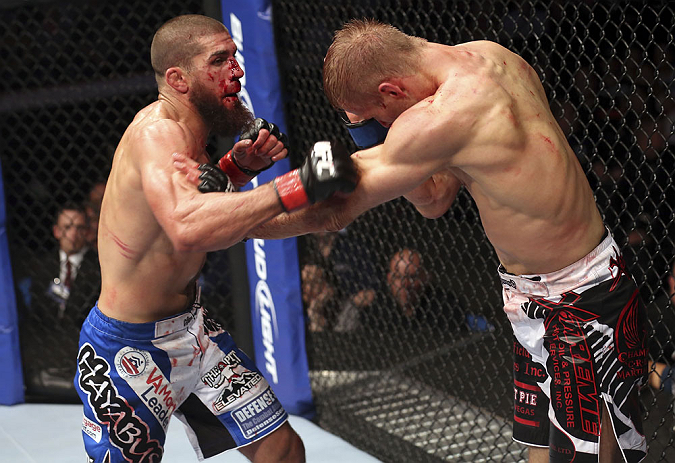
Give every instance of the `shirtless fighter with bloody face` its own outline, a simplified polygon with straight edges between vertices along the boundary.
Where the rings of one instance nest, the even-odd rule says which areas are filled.
[[[316,172],[312,153],[304,166],[250,192],[232,191],[272,163],[288,155],[280,133],[269,125],[258,126],[250,140],[241,140],[216,166],[210,165],[204,148],[209,133],[234,137],[253,118],[237,98],[243,73],[236,60],[236,47],[226,28],[218,20],[191,14],[170,20],[155,33],[150,52],[159,92],[158,100],[140,111],[125,132],[116,150],[101,209],[98,242],[102,281],[101,296],[82,327],[75,384],[84,405],[83,439],[90,462],[159,462],[162,458],[165,433],[172,414],[184,422],[188,436],[200,460],[236,447],[252,461],[304,462],[304,446],[287,421],[287,414],[251,360],[237,348],[228,333],[206,316],[195,282],[208,251],[228,248],[242,239],[251,229],[283,212],[303,207],[339,191],[350,192],[357,178],[348,154],[333,153],[335,168],[328,172]],[[179,153],[203,165],[199,181],[209,185],[215,172],[226,184],[219,193],[199,194],[173,166],[173,153]]]
[[[348,115],[352,122],[373,119],[389,129],[384,143],[352,154],[361,174],[357,189],[347,198],[335,198],[295,214],[283,215],[253,230],[248,237],[273,238],[326,230],[339,230],[370,208],[403,195],[427,218],[438,218],[448,210],[461,187],[466,188],[476,203],[486,235],[496,251],[500,264],[498,274],[503,286],[504,307],[514,331],[514,388],[515,406],[514,439],[529,445],[531,462],[638,462],[647,455],[637,397],[638,386],[646,372],[644,309],[619,250],[603,222],[582,169],[549,108],[544,89],[535,71],[519,56],[487,40],[448,46],[405,35],[391,26],[372,21],[351,21],[337,32],[324,60],[324,89],[330,102]],[[180,157],[175,164],[194,182],[194,164]]]

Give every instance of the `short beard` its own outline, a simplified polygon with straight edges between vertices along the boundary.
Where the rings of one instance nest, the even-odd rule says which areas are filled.
[[[233,137],[239,134],[244,126],[252,122],[253,116],[249,110],[243,104],[238,98],[233,109],[229,110],[222,106],[222,100],[199,84],[192,87],[192,93],[188,99],[195,107],[212,134],[224,137]]]

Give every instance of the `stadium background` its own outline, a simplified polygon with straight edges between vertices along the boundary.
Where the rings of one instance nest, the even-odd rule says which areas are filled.
[[[509,439],[512,407],[510,330],[500,308],[500,290],[495,277],[496,259],[485,238],[472,200],[463,191],[452,209],[437,221],[423,219],[403,200],[392,201],[365,214],[340,234],[302,237],[300,263],[317,267],[323,278],[309,280],[323,295],[319,326],[308,323],[307,340],[311,382],[319,425],[385,461],[522,461],[523,449]],[[447,44],[480,39],[494,40],[522,55],[540,75],[555,114],[586,172],[603,215],[624,252],[646,302],[654,331],[650,336],[651,358],[669,360],[675,323],[663,282],[673,258],[674,152],[675,90],[674,6],[670,3],[490,1],[274,0],[273,5],[277,53],[293,159],[296,164],[315,141],[335,136],[350,144],[349,136],[322,94],[321,63],[333,31],[349,18],[367,16],[390,22],[406,32]],[[36,314],[27,297],[31,278],[44,255],[55,250],[51,230],[57,205],[69,200],[84,200],[91,184],[106,177],[117,141],[135,113],[157,96],[149,61],[149,43],[159,24],[180,13],[204,13],[220,18],[217,1],[5,1],[0,7],[0,154],[7,205],[9,242],[18,299],[26,390],[28,401],[70,401],[73,394],[58,381],[44,381],[44,369],[68,369],[73,356],[67,340],[77,336],[77,326],[54,322]],[[421,302],[437,315],[410,323],[387,298],[376,297],[369,314],[347,328],[338,320],[356,295],[371,290],[384,295],[389,258],[402,248],[414,248],[422,255],[432,288]],[[209,256],[203,284],[206,302],[245,349],[250,343],[241,246]],[[674,460],[672,396],[645,387],[641,396],[650,451],[648,462]],[[464,315],[484,316],[492,329],[467,329]],[[213,156],[226,151],[231,140],[212,140]]]

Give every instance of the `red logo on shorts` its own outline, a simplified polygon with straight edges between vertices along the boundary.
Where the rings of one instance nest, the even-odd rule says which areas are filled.
[[[619,336],[622,335],[627,349],[639,349],[644,347],[645,343],[646,332],[640,319],[639,312],[639,294],[637,288],[622,311],[617,322],[617,330],[615,334],[616,338],[615,341],[617,346],[621,345],[619,341]]]
[[[612,272],[613,280],[612,286],[610,287],[609,292],[614,291],[620,280],[623,275],[630,278],[630,274],[627,268],[625,261],[623,257],[616,248],[613,248],[615,256],[610,258],[609,267],[610,271]]]
[[[120,361],[120,365],[126,374],[130,376],[137,376],[143,373],[145,369],[146,363],[144,356],[137,352],[132,351],[126,353],[121,357]]]

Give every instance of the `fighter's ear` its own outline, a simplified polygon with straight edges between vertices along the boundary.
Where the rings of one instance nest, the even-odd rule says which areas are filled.
[[[381,83],[378,87],[378,92],[384,96],[389,96],[395,98],[399,98],[403,96],[405,92],[403,88],[399,85],[395,83],[385,81]]]
[[[166,70],[165,75],[165,80],[169,86],[170,86],[180,93],[187,93],[189,87],[188,83],[186,79],[185,71],[179,67],[171,67]]]

